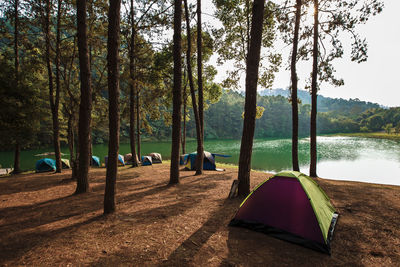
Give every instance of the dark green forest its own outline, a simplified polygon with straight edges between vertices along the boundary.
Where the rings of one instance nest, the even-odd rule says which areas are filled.
[[[336,99],[319,96],[319,103],[320,111],[318,115],[318,133],[323,134],[380,131],[388,124],[392,124],[392,128],[400,124],[400,108],[384,108],[375,103],[366,102],[355,99],[346,100],[342,99]],[[205,112],[205,139],[212,139],[225,138],[230,139],[240,139],[243,125],[242,117],[244,102],[244,95],[234,91],[224,90],[220,98],[219,102],[210,106]],[[259,95],[257,105],[265,108],[264,112],[261,118],[257,119],[256,126],[255,138],[282,137],[288,138],[291,134],[291,105],[287,97],[281,95],[269,96],[263,96]],[[304,98],[301,105],[299,105],[299,132],[300,136],[309,136],[310,104],[307,104],[307,98],[308,92],[302,91]],[[191,120],[188,125],[188,135],[195,138],[195,127]],[[162,139],[167,136],[162,136],[168,131],[164,130],[156,137]],[[162,126],[158,123],[152,122],[155,128]],[[269,91],[276,94],[279,90],[271,90]],[[280,93],[285,94],[286,90],[281,90]]]
[[[319,103],[320,111],[318,115],[318,134],[325,134],[382,131],[389,123],[396,133],[396,126],[400,125],[400,108],[384,108],[377,104],[353,99],[347,100],[330,98],[319,96]],[[242,115],[244,104],[244,95],[240,92],[229,90],[222,90],[217,103],[209,104],[205,112],[205,139],[240,139],[242,133],[243,121]],[[288,99],[286,90],[276,89],[278,90],[269,90],[270,95],[259,95],[257,105],[265,108],[262,117],[256,120],[256,127],[255,138],[283,137],[288,139],[291,134],[291,105]],[[148,140],[169,140],[171,132],[170,122],[168,118],[156,116],[152,117],[150,112],[144,119],[143,137]],[[50,115],[43,111],[40,122],[42,130],[36,132],[30,147],[50,146],[52,141],[49,129]],[[308,92],[301,90],[302,100],[299,106],[299,134],[304,137],[309,135],[310,105],[307,101]],[[93,144],[108,143],[108,128],[106,123],[98,123],[92,128]],[[189,112],[187,116],[187,137],[192,138],[196,137],[193,113]],[[129,122],[123,117],[121,123],[121,142],[129,142]],[[1,146],[3,150],[12,149],[6,139],[1,139]],[[62,140],[66,140],[66,133],[65,129],[61,133]],[[107,117],[103,117],[101,121],[107,121]],[[166,108],[164,113],[169,114]],[[65,141],[61,143],[66,145]]]

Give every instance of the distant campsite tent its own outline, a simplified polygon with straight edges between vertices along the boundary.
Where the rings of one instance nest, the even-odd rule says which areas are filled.
[[[100,158],[96,156],[92,156],[92,166],[100,167],[101,165]]]
[[[118,166],[125,166],[125,163],[124,158],[120,153],[118,156]],[[107,168],[108,157],[109,156],[105,156],[105,165]]]
[[[154,164],[158,163],[162,163],[162,158],[161,154],[157,153],[153,153],[155,152],[151,153],[147,156],[150,156],[152,159],[152,163]]]
[[[225,155],[212,153],[205,151],[204,152],[203,170],[216,170],[215,157],[215,156],[224,157],[231,157],[227,155]],[[184,154],[183,161],[186,166],[184,167],[189,170],[195,170],[195,165],[197,154],[197,152],[194,152],[189,154],[188,153],[187,158]]]
[[[44,158],[37,161],[35,167],[36,172],[46,172],[55,171],[56,169],[56,163],[54,159],[46,158]]]
[[[186,165],[188,160],[189,154],[184,154],[180,156],[180,165]]]
[[[129,154],[125,154],[124,157],[124,161],[127,166],[128,164],[131,165],[133,160],[132,155],[132,153],[127,153]],[[139,162],[138,157],[136,154],[136,158],[137,162]]]
[[[142,166],[145,166],[152,165],[152,157],[150,156],[143,156],[141,157],[142,161]]]
[[[67,159],[61,159],[62,165],[62,169],[68,169],[72,168],[70,166],[70,161]]]
[[[330,254],[330,244],[338,215],[330,202],[329,198],[313,179],[299,172],[291,171],[279,173],[258,185],[247,197],[242,203],[234,218],[229,225],[243,227],[268,234],[277,238],[301,245],[318,251]]]
[[[132,153],[129,153],[124,155],[124,160],[125,164],[132,164]]]

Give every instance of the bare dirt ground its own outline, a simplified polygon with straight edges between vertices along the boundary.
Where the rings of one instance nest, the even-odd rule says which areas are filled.
[[[74,196],[75,182],[66,181],[70,176],[70,171],[65,171],[61,174],[28,174],[9,177],[0,177],[0,266],[80,266],[84,265],[97,266],[264,266],[400,266],[400,187],[353,182],[318,179],[319,184],[327,193],[340,215],[332,243],[332,255],[328,256],[263,234],[244,229],[226,226],[234,215],[241,201],[237,199],[227,199],[232,182],[237,176],[237,169],[230,168],[223,172],[206,171],[204,175],[196,176],[190,171],[181,171],[181,184],[174,186],[167,186],[169,179],[169,163],[131,169],[127,167],[120,168],[117,184],[117,213],[106,217],[102,216],[105,174],[105,169],[92,169],[90,173],[91,193]],[[252,172],[251,182],[253,187],[268,177],[266,173]]]

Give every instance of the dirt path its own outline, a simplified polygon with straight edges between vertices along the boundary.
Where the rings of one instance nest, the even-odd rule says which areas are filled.
[[[0,266],[28,265],[33,266],[70,266],[83,265],[106,266],[124,265],[135,266],[151,265],[182,266],[319,266],[333,265],[354,266],[400,266],[400,187],[318,179],[319,183],[331,198],[340,215],[332,244],[332,257],[249,230],[227,226],[240,204],[238,199],[228,200],[227,196],[232,182],[237,176],[237,169],[228,169],[224,172],[206,172],[201,176],[193,176],[194,172],[181,171],[181,184],[167,187],[169,176],[169,164],[160,164],[133,169],[126,167],[120,168],[117,187],[117,213],[107,217],[102,216],[105,173],[105,169],[92,169],[90,175],[91,192],[83,195],[72,195],[76,184],[64,180],[70,177],[70,172],[59,174],[31,174],[0,178]],[[253,172],[251,180],[253,187],[269,176],[264,173]]]

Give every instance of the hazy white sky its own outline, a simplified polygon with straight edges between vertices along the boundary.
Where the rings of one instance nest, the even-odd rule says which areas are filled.
[[[337,98],[358,98],[365,101],[375,102],[387,106],[400,106],[400,69],[398,66],[400,63],[400,21],[398,13],[400,9],[400,1],[396,0],[384,0],[385,7],[382,13],[375,17],[371,18],[367,24],[358,26],[358,31],[362,36],[367,38],[368,44],[368,61],[358,64],[351,61],[348,53],[346,53],[343,59],[336,60],[334,64],[337,76],[344,79],[345,85],[340,87],[334,87],[328,84],[323,84],[319,93],[325,96]],[[273,88],[287,88],[290,83],[290,72],[282,69],[277,75]],[[306,79],[308,79],[311,68],[308,64],[299,64],[298,69],[300,81],[300,87],[303,87]],[[203,13],[213,14],[213,9],[210,0],[203,1]],[[221,67],[217,67],[219,72],[217,77],[217,81],[221,81],[225,76],[225,70],[230,65],[225,65]],[[345,49],[349,52],[350,40],[347,42],[343,39]],[[207,21],[207,15],[204,15],[204,21]],[[284,55],[285,63],[288,54]]]

